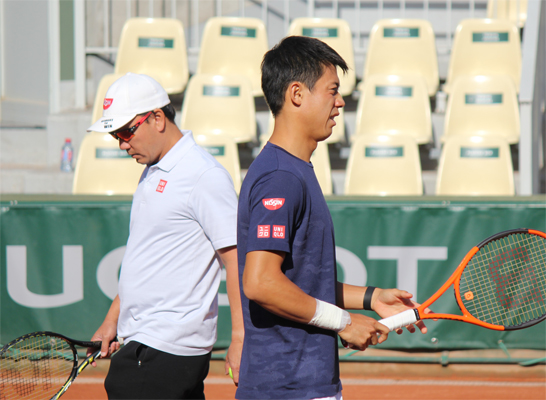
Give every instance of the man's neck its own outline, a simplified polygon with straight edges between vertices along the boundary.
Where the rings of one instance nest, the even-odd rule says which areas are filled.
[[[269,141],[270,142],[282,148],[291,154],[309,163],[312,154],[317,146],[317,142],[308,135],[305,134],[306,130],[305,127],[299,126],[297,122],[293,122],[288,118],[283,118],[282,116],[278,116],[275,120],[275,127]]]

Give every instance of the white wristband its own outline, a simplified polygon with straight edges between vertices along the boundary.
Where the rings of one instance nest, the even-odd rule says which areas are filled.
[[[326,329],[333,330],[337,332],[344,330],[347,325],[351,323],[351,318],[348,312],[332,304],[316,299],[316,309],[313,319],[307,324]]]

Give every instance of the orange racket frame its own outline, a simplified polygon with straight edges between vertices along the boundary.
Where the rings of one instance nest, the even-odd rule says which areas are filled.
[[[440,319],[455,320],[469,323],[484,327],[489,329],[501,331],[507,330],[504,326],[492,324],[482,321],[470,314],[470,313],[464,305],[460,293],[460,278],[464,270],[470,261],[479,250],[492,241],[502,238],[511,234],[526,233],[537,235],[546,239],[546,234],[537,230],[527,229],[516,229],[502,232],[501,232],[486,239],[470,250],[466,255],[448,280],[427,300],[418,307],[412,310],[409,310],[400,314],[380,320],[379,322],[387,326],[391,331],[406,326],[411,318],[411,311],[415,313],[416,320],[435,319]],[[451,285],[454,285],[456,299],[457,303],[461,310],[462,315],[449,314],[443,313],[425,313],[426,309],[446,292]],[[396,321],[397,316],[406,314],[406,317]],[[520,327],[523,328],[528,326],[526,325]]]

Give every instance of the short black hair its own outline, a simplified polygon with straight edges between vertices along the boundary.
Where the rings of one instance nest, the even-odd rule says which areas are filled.
[[[172,104],[173,103],[170,103],[161,108],[161,109],[164,113],[167,119],[173,123],[175,123],[176,110]]]
[[[300,82],[306,85],[311,91],[316,83],[324,73],[324,69],[330,66],[339,67],[345,74],[348,70],[348,66],[341,56],[327,44],[318,39],[300,36],[290,36],[285,38],[265,54],[261,66],[262,76],[261,80],[264,96],[275,118],[283,107],[285,93],[291,82]]]
[[[175,124],[175,121],[176,111],[172,103],[170,103],[160,108],[164,113],[166,118],[174,124]],[[148,113],[141,113],[143,114],[138,114],[143,116]]]

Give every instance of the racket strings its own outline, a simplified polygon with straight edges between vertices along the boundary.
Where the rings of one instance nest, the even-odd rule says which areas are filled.
[[[29,399],[50,399],[68,379],[77,361],[73,349],[67,342],[59,337],[43,336],[31,336],[17,342],[3,352],[0,358],[0,400]]]
[[[463,272],[460,282],[460,294],[466,309],[475,317],[486,322],[507,327],[515,327],[543,317],[546,313],[546,240],[538,235],[528,234],[514,234],[489,242],[479,250],[470,261]]]

